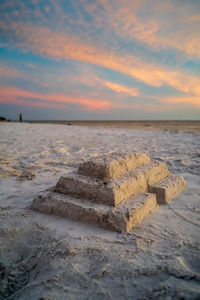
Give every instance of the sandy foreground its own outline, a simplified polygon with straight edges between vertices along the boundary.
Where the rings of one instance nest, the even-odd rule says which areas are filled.
[[[146,130],[99,127],[73,126],[45,124],[11,123],[0,123],[0,299],[137,299],[200,299],[200,152],[200,133],[196,131],[190,132],[162,130]],[[86,159],[106,153],[130,151],[136,150],[148,152],[151,158],[166,162],[171,173],[185,176],[188,186],[187,190],[169,204],[162,206],[148,217],[130,233],[118,233],[103,229],[87,224],[49,215],[45,215],[31,210],[27,208],[38,192],[55,185],[60,175],[70,172]]]

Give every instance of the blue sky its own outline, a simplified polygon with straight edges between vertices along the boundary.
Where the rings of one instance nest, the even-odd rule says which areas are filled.
[[[16,120],[21,111],[25,119],[34,120],[45,120],[112,119],[130,120],[145,119],[200,119],[200,1],[175,0],[171,1],[149,0],[67,0],[29,0],[1,0],[0,5],[0,115]]]

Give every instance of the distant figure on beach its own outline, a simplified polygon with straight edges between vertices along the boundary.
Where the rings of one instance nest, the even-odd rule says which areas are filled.
[[[20,113],[19,116],[19,121],[22,122],[22,113]]]

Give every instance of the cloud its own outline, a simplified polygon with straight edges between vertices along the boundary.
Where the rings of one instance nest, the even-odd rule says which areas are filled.
[[[193,99],[183,98],[172,98],[168,97],[161,99],[154,99],[155,103],[146,103],[138,101],[137,103],[119,103],[97,99],[94,100],[90,99],[81,99],[69,97],[65,95],[59,94],[44,94],[26,91],[21,89],[10,87],[0,87],[0,103],[19,105],[35,107],[47,108],[56,109],[69,109],[70,105],[76,105],[78,110],[94,111],[103,112],[107,112],[113,110],[120,110],[118,109],[148,112],[152,112],[173,111],[175,106],[185,104],[191,104],[195,106],[199,107],[199,103],[197,98]]]
[[[178,0],[173,1],[137,0],[112,1],[108,0],[80,1],[69,1],[69,5],[72,9],[65,10],[62,1],[49,0],[48,5],[31,0],[32,6],[28,5],[25,1],[19,0],[17,5],[13,0],[3,2],[0,6],[2,13],[1,29],[6,30],[8,24],[15,24],[15,29],[19,28],[20,24],[24,24],[22,34],[26,26],[30,26],[31,21],[39,27],[51,28],[60,32],[65,28],[65,32],[70,36],[82,36],[85,41],[93,40],[94,43],[108,47],[111,42],[116,45],[119,37],[126,45],[131,42],[138,42],[151,48],[156,52],[164,50],[177,51],[188,55],[192,57],[200,58],[200,33],[199,29],[200,23],[199,4],[195,2],[190,2]],[[55,48],[52,54],[56,54]],[[52,27],[52,21],[55,26]],[[74,11],[75,16],[71,13]]]
[[[69,1],[68,5],[73,9],[66,10],[62,1],[50,0],[47,6],[44,1],[31,1],[32,5],[27,5],[26,1],[19,0],[17,4],[12,0],[3,1],[4,7],[0,4],[1,15],[0,24],[1,45],[20,49],[25,52],[29,51],[62,63],[63,68],[59,70],[54,66],[45,69],[46,65],[32,72],[26,68],[20,70],[20,63],[12,68],[4,63],[0,64],[0,78],[12,78],[29,81],[29,86],[48,87],[48,94],[29,92],[23,90],[5,87],[6,91],[1,90],[1,101],[15,101],[19,104],[30,105],[60,107],[64,108],[68,105],[75,105],[82,110],[101,111],[107,111],[113,109],[136,109],[146,111],[172,110],[177,105],[181,108],[181,104],[199,108],[200,88],[200,77],[177,68],[178,62],[171,67],[161,65],[164,55],[175,58],[182,53],[193,59],[200,58],[200,34],[199,29],[200,15],[192,2],[182,1],[176,0],[172,1],[120,0],[111,1],[105,0],[91,1],[85,0],[77,1]],[[163,97],[143,96],[142,89],[148,92],[148,86],[158,87],[167,86],[174,90],[175,97],[164,95]],[[146,84],[140,86],[140,90],[134,87],[130,87],[120,83],[120,72]],[[104,68],[118,72],[108,79],[101,77],[105,72]],[[74,61],[77,67],[83,66],[82,75],[80,70],[72,72]],[[90,87],[86,90],[80,84]],[[11,85],[11,80],[7,80],[7,85]],[[142,104],[145,97],[146,105]],[[142,54],[137,50],[142,48]],[[109,95],[108,101],[104,95]],[[67,96],[63,91],[68,91]],[[131,101],[126,97],[132,97]],[[69,65],[64,63],[70,61]],[[55,74],[51,70],[56,70]],[[117,78],[115,83],[113,78]],[[94,67],[97,71],[95,74]]]
[[[65,95],[59,94],[50,94],[52,95],[31,92],[16,88],[10,87],[4,87],[0,89],[0,103],[25,104],[23,105],[39,106],[43,107],[60,108],[66,108],[65,104],[78,104],[80,109],[91,111],[97,110],[104,111],[108,110],[112,107],[112,103],[108,101],[102,100],[80,99],[75,98],[71,98]],[[38,102],[43,101],[45,102]]]
[[[119,93],[134,97],[139,96],[139,93],[137,89],[135,88],[129,88],[125,86],[111,82],[107,81],[102,81],[102,85],[103,85],[116,92],[117,93]]]
[[[32,94],[19,89],[7,87],[8,88],[4,87],[5,88],[0,88],[0,103],[8,104],[21,105],[25,106],[50,108],[57,109],[66,109],[66,106],[61,104],[55,103],[38,102],[37,100],[32,101],[29,99],[32,99],[37,98],[35,94]]]
[[[157,87],[164,85],[170,86],[180,91],[187,93],[192,93],[199,96],[200,79],[196,76],[178,71],[171,70],[167,68],[141,61],[139,58],[128,55],[120,56],[110,51],[95,47],[91,44],[86,44],[77,37],[57,32],[53,32],[48,28],[31,26],[23,23],[12,23],[12,22],[7,25],[6,31],[10,32],[11,35],[16,37],[16,45],[24,49],[27,49],[39,54],[45,56],[60,60],[65,59],[70,59],[99,66],[127,74],[149,85]]]
[[[40,87],[49,88],[50,86],[50,82],[49,84],[50,78],[51,80],[53,76],[51,74],[47,74],[47,71],[45,72],[43,67],[42,72],[37,69],[35,65],[33,68],[31,64],[18,64],[17,66],[13,67],[10,66],[5,63],[0,63],[0,77],[3,83],[3,81],[9,82],[9,84],[13,83],[14,80],[15,84],[17,79],[17,82],[20,78],[20,82],[28,82],[31,84],[35,84]],[[45,74],[45,79],[44,76],[41,76]],[[55,83],[55,79],[54,77],[54,81]]]
[[[200,33],[199,29],[200,23],[200,14],[196,13],[198,7],[193,3],[184,3],[180,1],[148,1],[144,0],[136,1],[123,1],[112,4],[112,2],[107,0],[103,2],[104,9],[104,13],[101,17],[101,21],[98,15],[96,18],[97,26],[103,27],[103,19],[106,18],[108,30],[113,31],[115,35],[129,42],[137,41],[148,46],[156,52],[163,50],[174,50],[186,54],[191,57],[200,58]],[[90,11],[93,16],[95,19],[96,10]]]
[[[1,63],[0,66],[0,78],[17,78],[21,77],[21,75],[19,71],[20,70],[14,69],[16,68],[11,68],[5,64]]]
[[[195,108],[200,108],[200,97],[188,96],[181,96],[183,97],[179,96],[180,97],[174,96],[176,97],[163,97],[162,101],[167,103],[176,104],[182,104],[197,107]]]
[[[5,98],[2,100],[0,95],[0,103],[13,104],[18,106],[18,105],[27,107],[31,106],[32,107],[51,108],[52,109],[64,109],[68,108],[66,106],[54,103],[46,103],[34,101],[28,101],[20,99],[8,98],[7,98],[5,103]]]
[[[71,85],[75,83],[75,89],[77,89],[77,84],[82,84],[88,87],[93,88],[100,89],[100,93],[104,93],[103,87],[105,87],[123,96],[130,96],[134,97],[139,96],[138,89],[134,88],[130,88],[119,84],[104,80],[103,80],[97,75],[95,73],[91,68],[82,66],[78,71],[75,67],[75,74],[70,73],[66,72],[58,75],[49,74],[47,69],[43,74],[43,78],[45,75],[45,79],[49,81],[54,82],[54,87],[61,82],[62,84],[66,84],[66,82]],[[29,82],[33,82],[37,83],[41,87],[50,87],[50,83],[46,81],[42,81],[41,78],[36,78],[39,74],[37,73],[40,71],[35,68],[37,67],[28,64],[29,72],[23,70],[10,67],[8,65],[0,63],[0,77],[5,78],[15,79],[28,80]],[[37,74],[32,74],[34,70]],[[30,77],[30,68],[32,72]]]

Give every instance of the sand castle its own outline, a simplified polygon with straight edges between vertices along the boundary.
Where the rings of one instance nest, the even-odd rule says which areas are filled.
[[[39,193],[32,202],[31,208],[44,213],[66,217],[75,220],[84,221],[88,223],[92,223],[105,228],[120,232],[125,231],[129,232],[132,228],[138,224],[161,204],[168,203],[186,188],[186,183],[183,177],[170,174],[169,170],[164,162],[156,161],[152,161],[147,153],[120,154],[114,153],[107,156],[96,157],[85,162],[80,165],[77,172],[61,176],[58,181],[55,187]]]

